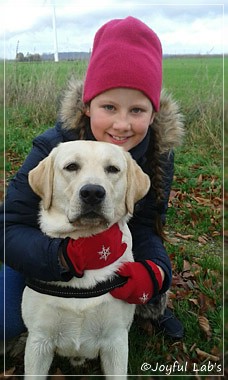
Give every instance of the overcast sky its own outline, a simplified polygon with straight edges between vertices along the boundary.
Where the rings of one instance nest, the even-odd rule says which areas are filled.
[[[55,0],[55,6],[58,48],[59,52],[82,51],[88,52],[92,49],[93,38],[96,31],[101,25],[113,18],[123,18],[129,15],[139,18],[154,30],[161,39],[164,54],[186,54],[190,53],[203,54],[228,53],[228,0],[206,0],[191,0],[141,1],[133,0],[129,1],[117,0],[107,0],[103,1],[95,0]],[[19,51],[26,55],[28,52],[32,54],[36,53],[40,54],[54,52],[53,23],[53,0],[0,0],[0,58],[10,59],[15,58],[17,46]]]

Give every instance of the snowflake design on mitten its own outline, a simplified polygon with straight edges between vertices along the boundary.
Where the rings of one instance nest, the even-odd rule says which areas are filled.
[[[97,253],[100,255],[100,259],[104,259],[106,261],[108,257],[111,253],[110,251],[110,247],[105,248],[103,244],[102,249],[102,250]]]
[[[143,294],[141,297],[139,297],[140,302],[144,304],[148,301],[149,297],[149,294],[147,293],[148,294],[144,293]]]

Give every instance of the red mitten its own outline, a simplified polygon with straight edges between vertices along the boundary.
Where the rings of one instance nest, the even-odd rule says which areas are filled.
[[[127,243],[122,243],[122,233],[119,228],[118,224],[115,224],[107,230],[103,232],[93,236],[85,238],[80,238],[76,240],[70,239],[69,238],[65,239],[62,248],[63,255],[69,267],[72,274],[77,277],[82,277],[85,270],[98,269],[102,268],[109,265],[114,262],[123,255],[127,247]]]
[[[145,304],[150,300],[154,293],[158,293],[162,286],[162,277],[159,269],[156,264],[149,260],[139,262],[128,262],[123,264],[118,271],[121,276],[128,277],[128,280],[126,284],[120,287],[116,288],[110,292],[113,297],[123,300],[131,304]]]

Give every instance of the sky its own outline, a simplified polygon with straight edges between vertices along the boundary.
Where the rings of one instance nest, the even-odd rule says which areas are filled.
[[[94,35],[99,27],[112,18],[123,18],[130,15],[139,18],[155,31],[161,40],[164,54],[217,54],[228,53],[228,0],[193,0],[139,1],[107,0],[103,1],[97,0],[20,0],[0,0],[0,58],[14,59],[17,52],[21,52],[25,55],[30,54],[54,53],[53,13],[55,8],[58,52],[84,51],[89,52],[92,48]]]

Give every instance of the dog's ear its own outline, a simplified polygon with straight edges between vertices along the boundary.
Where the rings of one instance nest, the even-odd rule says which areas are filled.
[[[142,169],[139,166],[134,159],[132,159],[130,154],[126,152],[125,153],[128,167],[127,172],[127,185],[126,202],[127,210],[132,214],[133,214],[134,208],[135,203],[145,196],[147,193],[150,187],[150,180],[148,175],[144,173]]]
[[[52,152],[49,156],[44,159],[33,169],[29,172],[28,177],[29,184],[34,192],[42,199],[44,209],[46,210],[50,208],[52,199],[53,183],[54,172],[53,167],[53,154]]]

